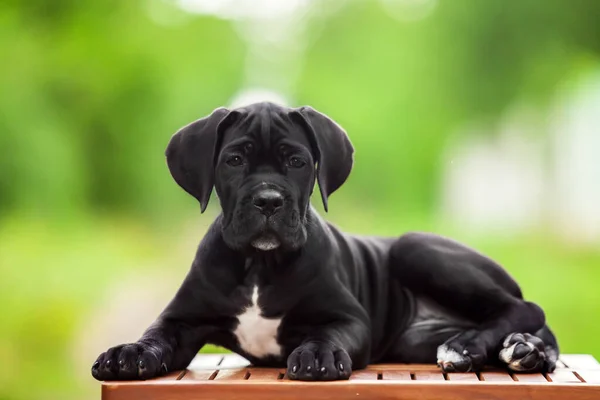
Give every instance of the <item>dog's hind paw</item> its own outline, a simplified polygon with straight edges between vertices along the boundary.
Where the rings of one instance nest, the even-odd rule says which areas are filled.
[[[506,337],[502,344],[502,348],[499,353],[499,360],[506,364],[509,369],[516,372],[532,372],[551,371],[555,367],[548,362],[543,341],[539,338],[528,333],[512,333]]]

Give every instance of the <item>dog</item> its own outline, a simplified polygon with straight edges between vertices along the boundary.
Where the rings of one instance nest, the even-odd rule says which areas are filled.
[[[204,213],[214,187],[222,209],[201,241],[190,270],[172,301],[137,342],[114,347],[101,354],[92,366],[92,376],[99,380],[144,380],[186,367],[206,343],[222,346],[248,359],[254,366],[285,367],[290,380],[324,381],[349,379],[352,371],[376,362],[436,363],[446,372],[480,371],[487,364],[503,365],[515,372],[553,371],[558,357],[558,344],[540,307],[524,299],[518,285],[498,263],[458,242],[429,233],[412,232],[393,238],[359,237],[346,234],[320,217],[309,202],[316,183],[326,212],[330,196],[347,180],[353,165],[354,149],[345,131],[329,117],[309,107],[289,108],[265,102],[234,109],[218,108],[208,116],[187,125],[173,135],[166,149],[166,160],[172,177],[183,189],[198,200]]]

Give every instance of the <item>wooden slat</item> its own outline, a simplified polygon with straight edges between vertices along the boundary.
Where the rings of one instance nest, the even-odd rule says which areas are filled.
[[[582,383],[579,379],[572,371],[564,369],[557,369],[552,373],[548,373],[547,375],[552,382],[557,383],[555,382],[568,383]]]
[[[268,381],[275,381],[279,378],[280,374],[280,370],[272,368],[249,368],[250,373],[249,380],[255,381],[259,380]]]
[[[600,369],[600,364],[593,356],[584,354],[569,354],[560,356],[560,358],[565,365],[569,368],[577,370],[582,369]]]
[[[191,380],[196,381],[206,381],[213,378],[217,375],[217,371],[215,370],[203,369],[205,370],[187,370],[186,374],[180,379],[187,382]]]
[[[155,378],[155,380],[164,381],[170,381],[177,380],[187,372],[185,371],[174,371],[176,372],[169,373],[166,375],[161,377]]]
[[[238,369],[231,369],[219,370],[214,380],[245,380],[249,373],[247,368],[240,368]]]
[[[595,384],[600,384],[600,370],[576,370],[578,371],[573,371],[582,378],[586,383]],[[599,397],[600,399],[600,394]]]
[[[445,381],[444,374],[440,371],[433,372],[431,371],[416,371],[414,372],[415,380],[420,381],[424,380],[433,381]]]
[[[371,369],[380,371],[391,370],[404,370],[413,372],[418,371],[441,371],[440,367],[435,364],[371,364],[365,369],[370,370]],[[482,371],[498,371],[498,369],[490,366],[486,366]]]
[[[558,361],[557,359],[556,365],[557,370],[559,368],[567,368],[567,367],[560,359]]]
[[[187,369],[190,370],[194,370],[209,369],[213,370],[218,368],[224,357],[224,355],[220,354],[199,354],[194,358],[190,364]]]
[[[485,371],[479,374],[481,375],[483,381],[488,382],[514,382],[513,378],[506,372],[502,371],[503,372],[497,371]]]
[[[547,383],[548,381],[542,374],[538,373],[524,373],[522,374],[513,374],[513,378],[514,376],[516,378],[518,382],[540,382]]]
[[[441,371],[437,365],[433,364],[374,364],[367,367],[367,370],[375,370],[380,371],[392,370],[396,371],[400,370],[404,370],[413,372],[418,371],[430,371],[437,372]]]
[[[410,381],[411,379],[410,371],[404,370],[396,370],[398,371],[390,370],[385,370],[387,371],[382,371],[382,380],[406,380]]]
[[[478,382],[479,380],[475,373],[448,373],[447,376],[448,380],[453,381]]]
[[[236,368],[240,368],[249,366],[250,362],[244,358],[236,354],[227,354],[223,359],[219,365],[219,369]]]
[[[146,381],[104,382],[102,386],[102,398],[106,400],[171,400],[196,399],[200,400],[220,398],[239,400],[262,398],[269,400],[290,400],[295,399],[328,400],[350,398],[385,398],[389,400],[407,400],[417,398],[425,400],[461,400],[466,398],[475,400],[495,398],[516,398],[524,400],[600,400],[600,365],[590,356],[563,356],[568,367],[561,367],[551,374],[514,374],[516,381],[506,371],[488,368],[480,373],[481,381],[477,381],[477,374],[448,373],[446,381],[440,369],[433,365],[386,364],[369,366],[366,370],[356,370],[349,381],[327,382],[302,382],[278,379],[285,369],[247,368],[248,361],[238,356],[202,355],[195,359],[187,371],[175,371],[161,378]]]
[[[368,380],[377,381],[378,375],[377,371],[375,370],[360,370],[352,372],[352,373],[349,379],[353,381],[356,380]]]

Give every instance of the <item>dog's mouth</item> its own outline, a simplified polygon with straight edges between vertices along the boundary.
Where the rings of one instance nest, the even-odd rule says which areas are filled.
[[[261,233],[261,234],[251,241],[251,246],[259,250],[264,251],[268,251],[276,249],[280,246],[281,242],[274,234],[269,232]]]

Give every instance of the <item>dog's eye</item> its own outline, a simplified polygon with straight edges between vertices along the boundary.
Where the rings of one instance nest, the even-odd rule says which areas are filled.
[[[291,157],[288,162],[289,167],[295,168],[299,168],[303,167],[306,163],[303,159],[293,156],[295,157]]]
[[[230,156],[226,161],[226,162],[229,166],[233,166],[233,167],[242,165],[243,163],[243,159],[241,156],[237,155],[232,155],[234,156]]]

